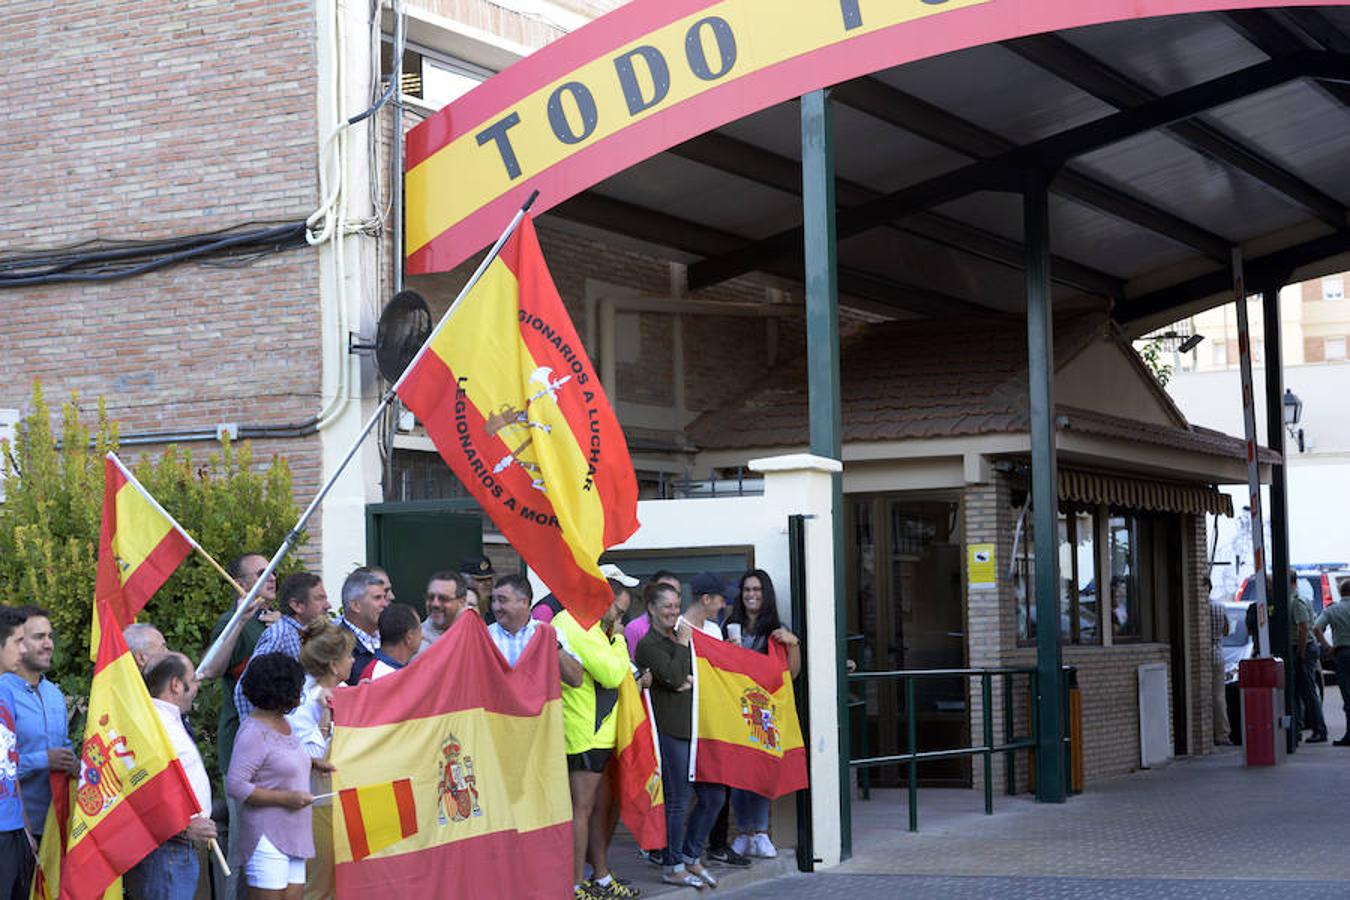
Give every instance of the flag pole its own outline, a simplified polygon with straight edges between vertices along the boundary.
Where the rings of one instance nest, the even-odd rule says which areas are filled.
[[[316,495],[303,512],[278,549],[242,600],[238,604],[228,624],[203,657],[196,669],[207,668],[219,654],[224,640],[243,617],[260,590],[295,544],[308,522],[394,398],[397,390],[425,353],[433,340],[462,300],[477,283],[510,238],[540,193],[536,190],[531,193],[480,263],[446,312],[400,376],[383,395],[374,411],[361,428],[346,453]]]

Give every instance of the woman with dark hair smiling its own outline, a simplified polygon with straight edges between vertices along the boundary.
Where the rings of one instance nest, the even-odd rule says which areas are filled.
[[[310,784],[310,770],[333,771],[331,762],[311,758],[294,734],[285,716],[299,705],[306,674],[298,661],[284,653],[272,653],[253,658],[242,676],[241,688],[253,710],[240,726],[226,781],[226,792],[241,805],[239,852],[252,900],[300,900],[306,880],[306,860],[314,855]]]
[[[799,639],[781,624],[774,587],[769,575],[762,569],[753,569],[742,575],[737,599],[726,621],[727,640],[739,643],[744,648],[767,654],[772,639],[786,648],[789,671],[793,679],[799,674],[801,662]],[[769,799],[750,791],[732,788],[731,793],[731,807],[740,833],[732,843],[732,850],[745,856],[772,858],[778,855],[768,835]]]

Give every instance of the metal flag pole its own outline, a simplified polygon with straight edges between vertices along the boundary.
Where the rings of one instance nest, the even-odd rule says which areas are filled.
[[[1257,656],[1272,656],[1269,634],[1264,547],[1264,522],[1261,503],[1259,459],[1257,453],[1253,381],[1248,309],[1243,272],[1242,249],[1235,247],[1232,251],[1232,267],[1238,329],[1239,357],[1248,478],[1253,565],[1252,583],[1258,623]]]
[[[198,670],[208,668],[218,655],[225,639],[244,615],[263,586],[292,548],[309,521],[396,395],[397,390],[415,367],[463,299],[478,282],[512,235],[540,193],[536,189],[529,196],[485,256],[434,329],[398,378],[382,396],[377,406],[361,428],[344,456],[284,539],[281,545],[235,609],[229,622],[198,664]]]

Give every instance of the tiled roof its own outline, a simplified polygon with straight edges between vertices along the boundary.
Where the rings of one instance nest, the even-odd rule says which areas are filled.
[[[1025,324],[1021,319],[992,318],[891,322],[868,326],[841,346],[841,386],[843,439],[846,443],[1021,432],[1027,431],[1026,345]],[[738,399],[693,421],[688,430],[690,441],[701,449],[736,449],[803,445],[809,442],[806,361],[800,357],[771,371]],[[1241,440],[1192,426],[1170,428],[1131,420],[1098,411],[1061,407],[1056,410],[1071,430],[1219,456],[1243,458],[1244,452]],[[1101,318],[1082,317],[1056,324],[1056,363],[1062,367],[1093,340],[1115,335],[1113,327]],[[1158,390],[1162,404],[1174,411],[1169,400]]]

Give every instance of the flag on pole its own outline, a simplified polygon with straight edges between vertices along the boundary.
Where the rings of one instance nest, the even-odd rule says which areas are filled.
[[[632,678],[625,677],[620,684],[616,716],[615,778],[617,782],[615,794],[619,799],[622,820],[636,839],[640,848],[650,850],[665,848],[667,841],[663,788],[659,747],[648,692],[639,689]]]
[[[65,851],[60,866],[60,898],[98,897],[117,879],[157,847],[186,828],[190,819],[199,812],[197,799],[151,701],[141,675],[117,627],[103,629],[91,688],[78,778],[70,802]],[[113,612],[103,609],[104,621],[112,621]]]
[[[113,453],[109,452],[105,459],[105,490],[91,637],[91,659],[95,659],[101,646],[99,609],[106,605],[118,630],[130,625],[155,592],[172,574],[197,544],[160,506]]]
[[[525,216],[498,256],[440,324],[397,387],[398,396],[422,423],[442,456],[515,549],[585,629],[596,622],[614,599],[597,564],[603,550],[625,540],[636,530],[636,483],[624,435],[546,267],[530,217]]]
[[[691,748],[690,773],[692,780],[728,785],[773,798],[808,786],[806,757],[785,650],[777,641],[769,641],[769,654],[761,654],[694,630],[692,634],[695,722],[695,737]]]
[[[410,779],[403,779],[341,790],[338,795],[348,839],[351,859],[358,861],[417,833],[417,810]]]
[[[333,816],[337,896],[447,896],[485,900],[569,896],[572,883],[572,811],[565,760],[557,642],[551,626],[541,623],[513,669],[492,642],[480,617],[466,614],[444,635],[406,667],[381,679],[334,694],[333,787],[340,794],[400,772],[410,785],[412,802],[399,812],[400,830],[411,832],[393,844],[360,858],[350,815]],[[404,823],[405,810],[415,821]]]

